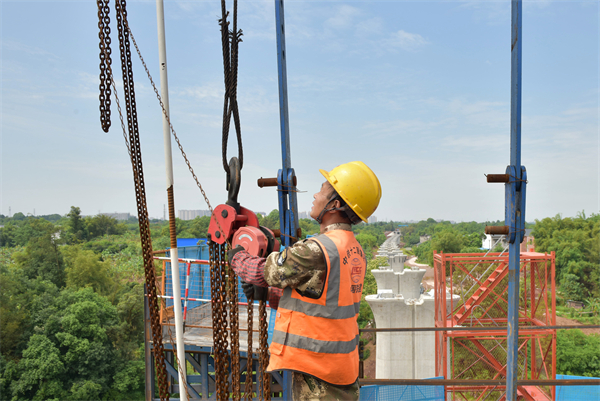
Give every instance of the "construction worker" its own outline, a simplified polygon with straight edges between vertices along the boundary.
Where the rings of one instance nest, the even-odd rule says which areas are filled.
[[[367,220],[377,207],[381,197],[381,187],[376,175],[363,162],[355,161],[338,166],[329,172],[320,170],[326,179],[319,192],[315,194],[310,216],[320,224],[320,235],[298,242],[281,252],[273,252],[266,258],[252,256],[240,246],[228,252],[230,264],[244,282],[243,286],[245,294],[269,300],[273,313],[277,313],[270,351],[270,360],[267,371],[289,370],[292,374],[292,400],[358,400],[359,334],[357,320],[367,262],[363,250],[351,230],[351,225]]]

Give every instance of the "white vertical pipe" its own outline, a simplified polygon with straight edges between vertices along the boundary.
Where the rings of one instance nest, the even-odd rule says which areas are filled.
[[[161,95],[162,100],[166,114],[163,112],[163,133],[165,158],[167,190],[174,185],[173,174],[171,144],[169,123],[166,115],[170,116],[169,109],[168,86],[166,51],[165,26],[164,21],[164,6],[162,0],[156,0],[159,59],[160,67]],[[177,351],[177,355],[179,379],[179,386],[180,400],[184,401],[188,401],[186,388],[187,382],[184,338],[182,320],[181,289],[180,283],[178,253],[177,247],[172,247],[170,252],[172,273],[174,314],[175,320]]]

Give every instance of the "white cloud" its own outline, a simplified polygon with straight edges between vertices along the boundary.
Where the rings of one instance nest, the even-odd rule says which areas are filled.
[[[348,5],[344,5],[337,8],[335,15],[327,19],[324,24],[326,29],[343,29],[352,26],[355,18],[356,17],[361,14],[360,9]]]
[[[414,33],[410,33],[403,30],[399,30],[391,34],[387,41],[388,44],[393,47],[397,47],[407,51],[413,51],[429,43],[424,37],[419,34]]]
[[[382,19],[378,17],[371,18],[361,21],[356,24],[356,30],[355,34],[359,37],[364,37],[374,35],[378,35],[382,34],[384,25]]]

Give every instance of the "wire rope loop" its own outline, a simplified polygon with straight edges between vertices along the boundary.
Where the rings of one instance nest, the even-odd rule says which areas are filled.
[[[223,112],[222,135],[222,161],[224,170],[227,175],[227,182],[229,182],[230,171],[227,160],[227,150],[231,118],[233,116],[238,146],[238,158],[240,161],[240,168],[243,168],[243,149],[241,133],[241,125],[237,100],[238,54],[239,42],[241,42],[242,30],[237,30],[237,0],[234,0],[233,21],[233,30],[229,32],[229,23],[227,20],[229,13],[226,9],[226,4],[225,0],[221,0],[221,4],[222,18],[218,21],[221,28],[222,51],[223,55],[224,79],[225,88]]]

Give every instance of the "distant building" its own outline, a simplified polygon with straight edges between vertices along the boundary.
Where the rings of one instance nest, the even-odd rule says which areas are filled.
[[[485,234],[485,238],[483,238],[482,243],[482,248],[485,249],[493,249],[494,248],[498,245],[502,245],[505,249],[508,245],[508,243],[505,235],[493,234],[494,235],[489,234]]]
[[[309,218],[308,213],[309,212],[300,212],[299,215],[299,219],[305,219]]]
[[[377,217],[375,216],[370,216],[368,219],[368,223],[376,223],[377,221]]]
[[[268,215],[264,212],[256,212],[255,211],[256,215],[261,215],[262,217],[263,218],[264,218]]]
[[[126,221],[127,220],[131,217],[130,213],[120,213],[114,212],[116,213],[99,213],[102,215],[107,216],[113,218],[117,220],[122,220]]]
[[[208,210],[178,210],[178,218],[181,220],[192,220],[196,218],[197,217],[210,216],[210,211]]]
[[[431,238],[431,236],[429,235],[422,235],[424,236],[420,236],[420,242],[418,243],[423,243],[430,240]]]
[[[525,232],[523,241],[520,245],[520,252],[535,252],[535,245],[534,238],[532,234],[532,229],[525,229]]]

